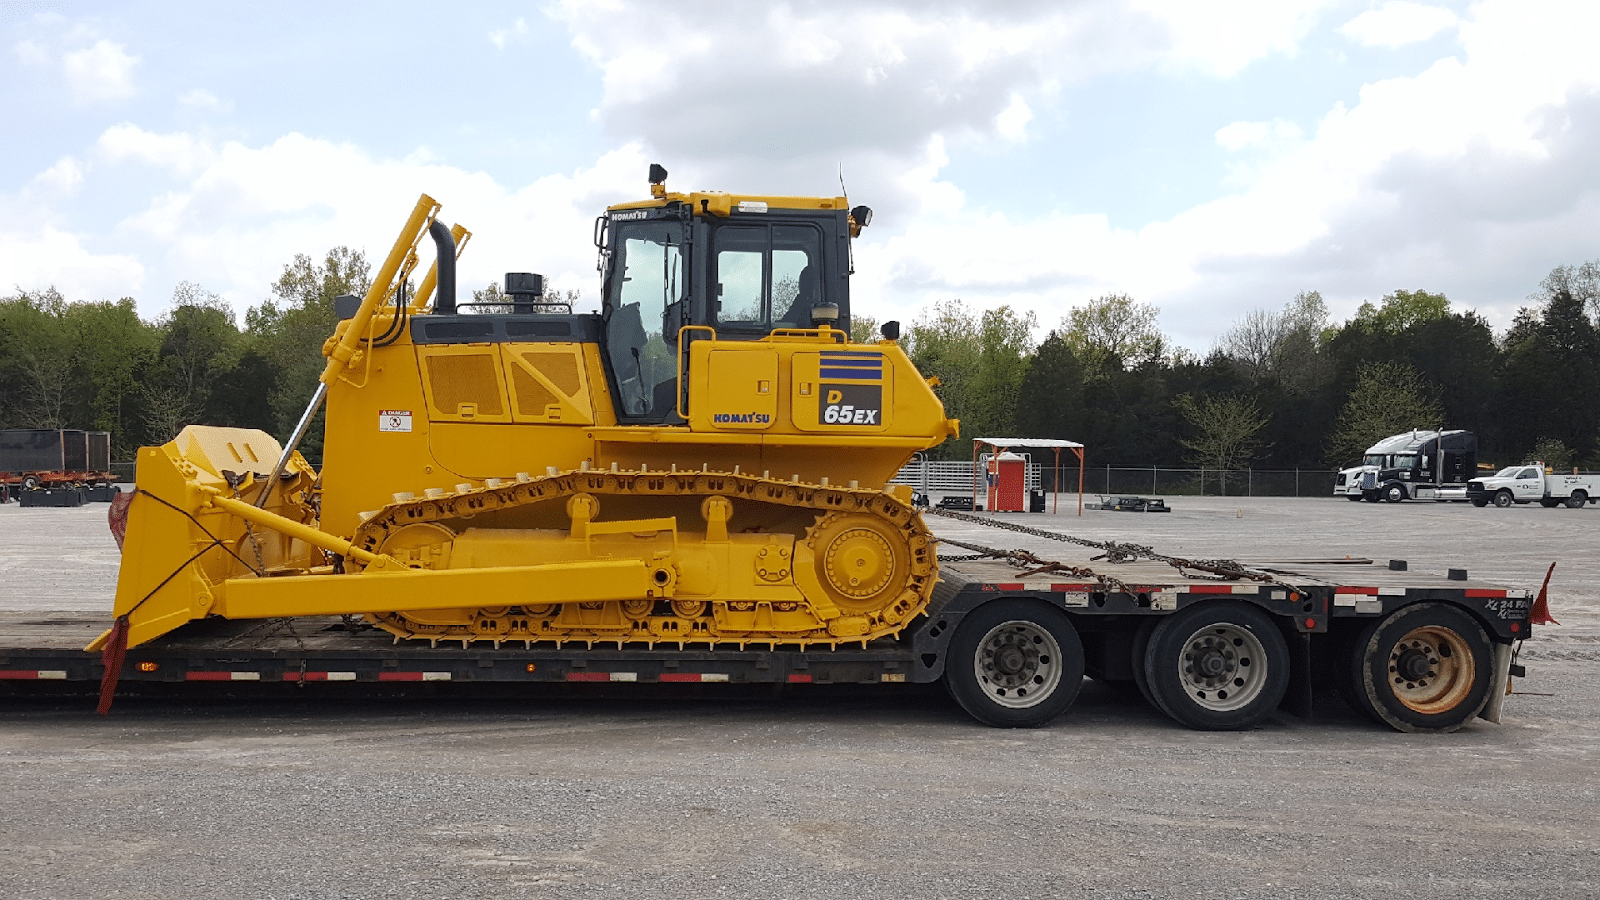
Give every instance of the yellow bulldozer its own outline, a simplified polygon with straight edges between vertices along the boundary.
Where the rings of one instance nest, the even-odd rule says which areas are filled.
[[[470,233],[439,221],[439,203],[422,196],[363,298],[339,298],[339,325],[322,349],[327,362],[314,397],[284,446],[261,431],[192,425],[164,446],[140,449],[115,603],[116,622],[89,650],[141,645],[194,619],[356,615],[404,640],[535,643],[836,646],[899,633],[926,607],[938,575],[934,544],[906,489],[887,483],[912,454],[954,435],[958,428],[896,341],[894,322],[868,344],[850,339],[851,240],[870,222],[871,210],[844,199],[667,192],[665,169],[650,167],[650,199],[611,207],[595,223],[603,297],[600,313],[577,314],[548,295],[539,275],[512,272],[495,304],[457,301],[454,264]],[[316,471],[295,449],[322,406],[326,410],[323,467]],[[432,237],[437,258],[414,291],[410,288],[425,237]]]

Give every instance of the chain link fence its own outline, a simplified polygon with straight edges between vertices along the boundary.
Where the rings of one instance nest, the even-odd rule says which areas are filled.
[[[1107,465],[1084,468],[1082,485],[1085,494],[1124,495],[1254,496],[1271,497],[1332,496],[1336,472],[1326,469],[1236,469],[1226,470],[1199,468],[1125,467]],[[909,485],[936,494],[972,493],[975,483],[978,495],[984,493],[986,481],[981,462],[976,470],[971,462],[927,461],[913,460],[892,479],[892,483]],[[1029,462],[1027,470],[1027,489],[1076,494],[1079,482],[1079,466],[1063,464],[1059,469],[1049,464]]]

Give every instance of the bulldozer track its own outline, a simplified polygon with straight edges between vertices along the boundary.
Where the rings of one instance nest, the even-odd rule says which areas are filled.
[[[382,555],[391,537],[439,528],[441,542],[463,523],[487,514],[507,515],[576,502],[595,503],[605,497],[661,498],[708,504],[721,497],[727,503],[728,531],[750,532],[739,521],[752,506],[813,514],[805,528],[767,534],[793,538],[793,557],[780,547],[758,575],[771,583],[795,585],[793,600],[675,597],[564,604],[558,597],[481,607],[465,621],[442,623],[404,612],[371,614],[367,619],[400,639],[461,642],[553,642],[677,644],[835,646],[897,635],[928,605],[937,576],[935,541],[916,508],[881,490],[777,479],[734,471],[625,470],[614,468],[549,471],[543,477],[520,473],[512,479],[485,479],[481,488],[466,483],[451,491],[430,488],[421,495],[396,494],[395,502],[367,515],[353,536],[352,545]],[[795,571],[810,561],[825,597],[805,592]],[[844,569],[847,560],[870,574],[863,581]],[[347,571],[361,568],[354,560],[344,560]]]

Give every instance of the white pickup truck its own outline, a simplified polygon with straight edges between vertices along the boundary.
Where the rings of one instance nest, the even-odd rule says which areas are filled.
[[[1600,475],[1550,474],[1540,463],[1503,468],[1493,476],[1473,479],[1467,484],[1467,498],[1475,507],[1483,507],[1492,502],[1496,507],[1508,507],[1514,504],[1537,502],[1549,509],[1565,504],[1569,508],[1581,508],[1588,502],[1600,502]]]

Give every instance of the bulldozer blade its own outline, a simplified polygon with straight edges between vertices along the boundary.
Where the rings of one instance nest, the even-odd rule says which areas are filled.
[[[137,646],[215,610],[228,577],[307,567],[325,563],[320,549],[255,526],[209,502],[213,496],[234,496],[253,503],[265,492],[264,510],[309,525],[316,520],[304,497],[316,474],[301,456],[295,455],[277,480],[269,478],[282,449],[270,435],[256,430],[190,425],[164,446],[140,448],[137,465],[136,492],[130,505],[113,615],[129,619],[128,646]],[[101,650],[110,636],[109,630],[89,645],[88,650]]]

